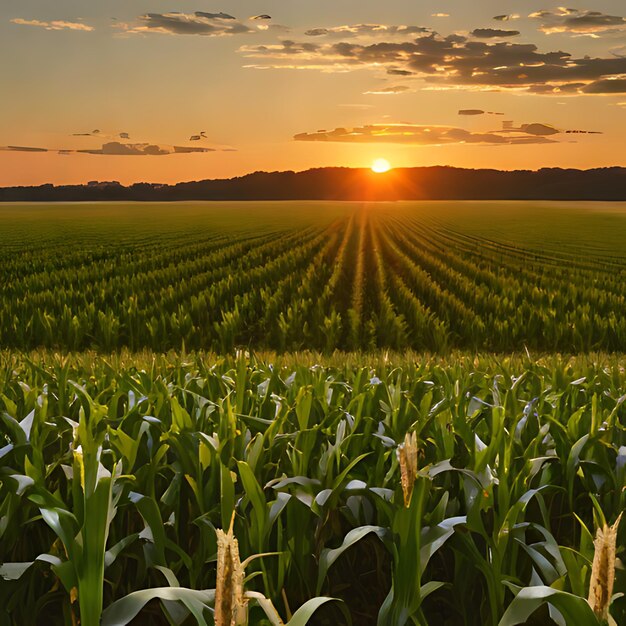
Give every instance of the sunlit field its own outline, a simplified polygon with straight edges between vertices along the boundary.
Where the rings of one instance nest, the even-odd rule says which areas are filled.
[[[614,525],[626,502],[626,363],[624,204],[431,202],[427,203],[292,203],[0,205],[0,625],[85,626],[229,624],[234,611],[242,625],[512,626],[520,624],[603,625],[605,578],[626,543]],[[626,623],[626,600],[616,595],[610,610],[617,624]],[[624,571],[617,567],[615,590],[625,588]],[[592,571],[602,553],[604,570]],[[605,542],[593,540],[602,528]]]
[[[284,203],[17,205],[0,207],[0,344],[26,350],[43,346],[64,350],[129,348],[133,350],[203,349],[226,352],[238,347],[279,350],[344,350],[407,349],[437,351],[459,348],[499,351],[530,349],[548,351],[582,352],[591,350],[622,351],[626,348],[626,249],[622,243],[626,225],[626,208],[623,203],[428,202],[424,203],[301,203]]]

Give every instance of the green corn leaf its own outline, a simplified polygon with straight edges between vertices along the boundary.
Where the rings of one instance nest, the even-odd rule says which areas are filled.
[[[196,618],[198,626],[208,626],[203,614],[205,610],[209,610],[215,599],[215,590],[194,590],[178,587],[160,587],[133,592],[111,604],[102,612],[101,626],[124,626],[132,621],[140,612],[147,603],[155,599],[174,602],[182,602]]]
[[[562,614],[568,624],[579,626],[601,626],[586,600],[568,593],[543,586],[527,587],[521,590],[511,603],[499,622],[498,626],[515,626],[519,624],[524,624],[539,607],[547,603],[551,604]]]

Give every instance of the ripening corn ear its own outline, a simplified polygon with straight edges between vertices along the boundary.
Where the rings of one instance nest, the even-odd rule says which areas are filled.
[[[609,616],[609,607],[613,592],[615,572],[616,540],[618,527],[621,520],[621,512],[613,526],[605,524],[602,528],[598,528],[594,542],[595,551],[593,561],[588,601],[596,616],[602,620],[607,621]]]
[[[404,505],[408,508],[410,504],[414,485],[416,479],[418,466],[418,453],[416,432],[412,432],[405,435],[404,443],[398,445],[397,451],[401,474],[401,482],[404,498]]]
[[[233,533],[234,513],[227,534],[221,529],[216,529],[217,539],[217,576],[215,600],[215,626],[245,626],[247,622],[247,600],[244,596],[244,568],[239,559],[238,542]]]

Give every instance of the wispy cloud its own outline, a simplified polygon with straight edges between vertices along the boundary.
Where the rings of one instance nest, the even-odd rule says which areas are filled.
[[[157,156],[174,155],[196,153],[207,153],[219,151],[215,148],[201,147],[180,146],[146,143],[125,143],[115,141],[102,144],[100,148],[86,149],[77,149],[73,148],[67,149],[21,146],[0,146],[0,151],[36,153],[54,153],[63,155],[74,154],[117,156]],[[225,149],[226,152],[232,149]]]
[[[16,18],[11,20],[12,23],[19,25],[39,27],[46,30],[57,31],[62,30],[85,31],[93,31],[95,28],[85,23],[60,20],[46,21],[42,21],[34,19],[30,20],[20,18]]]
[[[376,89],[369,90],[363,93],[366,95],[395,95],[405,93],[412,91],[411,88],[405,85],[399,85],[395,86],[391,86],[383,87]]]

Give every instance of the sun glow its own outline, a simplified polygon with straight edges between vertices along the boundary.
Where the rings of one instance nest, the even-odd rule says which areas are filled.
[[[371,168],[373,172],[378,173],[383,173],[387,172],[392,168],[388,160],[381,158],[377,158],[372,164]]]

